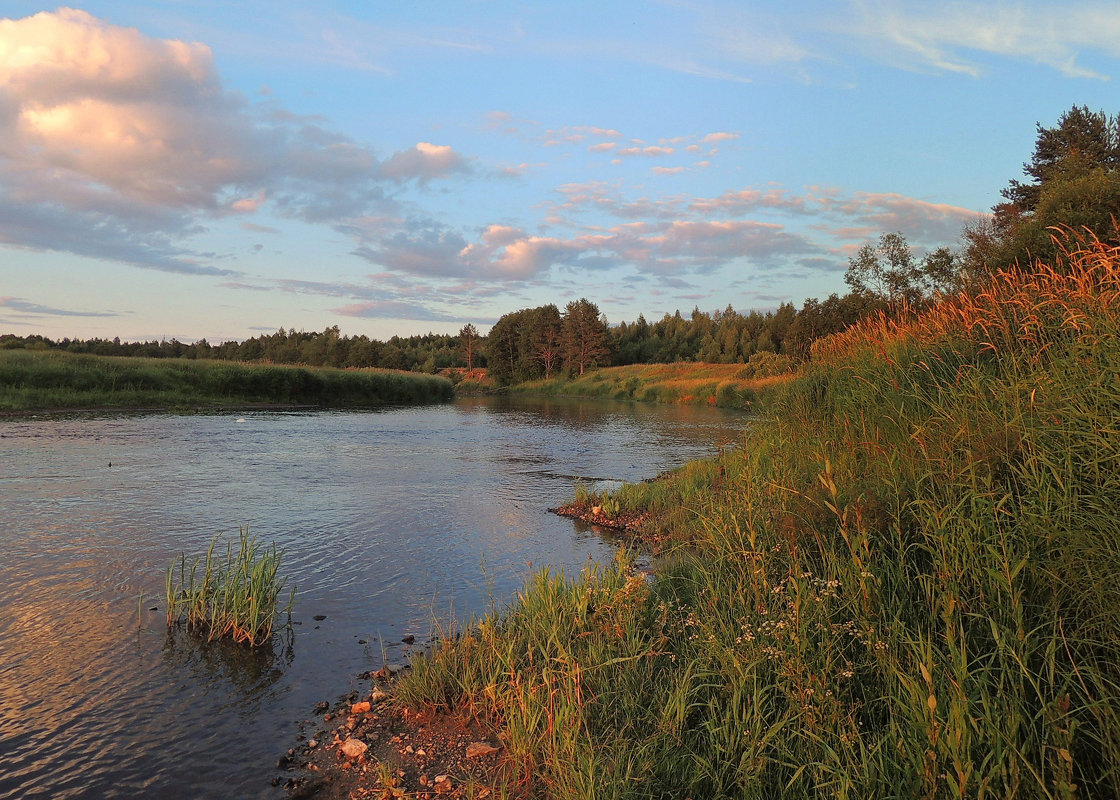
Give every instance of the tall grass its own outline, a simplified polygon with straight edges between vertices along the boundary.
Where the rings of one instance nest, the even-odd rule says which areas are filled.
[[[452,384],[443,377],[381,370],[348,370],[267,365],[246,365],[231,362],[111,357],[53,351],[0,350],[0,409],[9,410],[126,407],[190,408],[198,406],[264,404],[355,407],[397,403],[447,402],[453,394]]]
[[[614,495],[624,505],[652,504],[679,508],[670,521],[679,543],[649,583],[623,562],[572,580],[540,573],[506,611],[490,616],[418,663],[401,688],[406,699],[465,711],[490,721],[506,741],[513,769],[509,782],[548,797],[937,798],[1091,798],[1120,796],[1120,446],[1120,249],[1070,239],[1061,268],[1006,273],[972,294],[946,301],[915,321],[870,323],[818,346],[814,365],[767,397],[765,416],[747,430],[743,445],[714,462],[692,464],[667,483],[627,487]]]
[[[788,379],[790,374],[787,368],[780,374],[760,374],[754,365],[690,363],[635,365],[597,369],[582,376],[562,377],[527,382],[509,387],[511,392],[649,402],[682,405],[701,405],[743,409],[750,408],[759,391]]]
[[[212,541],[203,559],[195,559],[188,570],[186,554],[182,554],[178,567],[171,565],[166,574],[167,623],[169,628],[181,624],[210,640],[228,638],[254,646],[270,640],[277,615],[290,613],[294,597],[294,586],[290,592],[286,605],[279,606],[283,583],[279,576],[282,553],[275,545],[264,549],[245,527],[239,530],[238,548],[234,550],[233,542],[227,542],[224,557],[219,549],[217,553],[218,537]]]

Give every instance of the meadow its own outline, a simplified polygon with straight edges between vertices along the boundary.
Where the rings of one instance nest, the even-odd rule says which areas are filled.
[[[384,370],[350,370],[270,365],[250,365],[223,361],[99,356],[58,351],[0,350],[0,410],[17,412],[46,409],[149,408],[184,410],[212,407],[286,406],[367,407],[385,404],[404,404],[447,401],[453,396],[451,381],[435,376]]]
[[[817,344],[811,364],[757,396],[758,417],[739,446],[715,460],[690,464],[668,479],[614,491],[609,507],[654,510],[668,542],[652,579],[635,570],[624,553],[613,566],[570,576],[539,572],[509,606],[457,630],[440,630],[441,641],[397,686],[402,702],[483,719],[505,747],[506,766],[499,795],[555,798],[1091,798],[1120,796],[1120,374],[1120,250],[1091,241],[1071,243],[1055,264],[1005,272],[910,319],[870,321]]]
[[[764,352],[746,364],[715,364],[684,362],[669,364],[643,364],[595,369],[581,376],[559,377],[530,381],[513,385],[507,390],[513,394],[522,393],[550,396],[578,397],[688,405],[703,405],[730,408],[749,409],[757,399],[758,393],[789,378],[792,373],[789,359]]]

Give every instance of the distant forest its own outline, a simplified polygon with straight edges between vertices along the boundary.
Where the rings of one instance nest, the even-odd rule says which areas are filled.
[[[51,339],[37,335],[0,335],[0,348],[54,349],[111,356],[204,359],[359,368],[372,367],[433,373],[449,368],[468,368],[468,343],[471,368],[487,367],[508,378],[529,379],[559,372],[580,372],[579,352],[566,345],[563,315],[554,304],[505,314],[486,337],[466,328],[455,335],[433,333],[380,340],[342,334],[336,325],[317,333],[280,328],[276,333],[212,345],[204,339],[190,344],[174,340],[135,342],[101,339]],[[651,324],[642,315],[634,322],[610,326],[594,304],[584,298],[572,304],[591,310],[599,331],[590,333],[591,346],[586,349],[583,367],[685,361],[744,363],[758,351],[804,358],[813,339],[842,328],[879,306],[854,295],[833,296],[822,302],[808,300],[799,312],[792,303],[781,305],[776,311],[740,313],[729,306],[723,311],[667,315]]]
[[[1038,124],[1034,155],[1023,167],[1027,182],[1011,180],[990,218],[963,230],[961,248],[943,247],[919,258],[900,233],[886,233],[850,258],[845,276],[848,294],[806,299],[799,310],[790,302],[773,311],[740,313],[730,306],[721,311],[666,314],[661,320],[610,324],[593,301],[584,298],[567,303],[563,311],[553,304],[510,312],[499,319],[485,338],[469,323],[455,335],[430,333],[381,341],[363,336],[344,336],[336,325],[318,333],[280,329],[276,333],[212,345],[204,339],[189,345],[180,341],[53,340],[40,336],[0,335],[0,349],[53,349],[113,356],[210,359],[357,368],[372,367],[433,373],[452,368],[486,367],[498,384],[563,374],[579,374],[589,367],[684,361],[751,364],[752,360],[791,366],[811,357],[813,342],[873,314],[906,315],[944,295],[964,290],[976,277],[1015,265],[1026,270],[1039,261],[1061,264],[1062,230],[1091,235],[1108,244],[1120,245],[1116,216],[1120,207],[1120,117],[1074,106],[1051,129]]]

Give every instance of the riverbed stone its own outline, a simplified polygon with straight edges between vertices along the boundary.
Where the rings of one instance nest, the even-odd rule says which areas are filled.
[[[483,757],[497,752],[500,748],[492,746],[488,742],[480,741],[470,743],[467,747],[465,754],[467,758]]]
[[[362,757],[368,749],[368,745],[359,739],[353,738],[348,738],[340,745],[340,751],[346,758],[355,759]]]

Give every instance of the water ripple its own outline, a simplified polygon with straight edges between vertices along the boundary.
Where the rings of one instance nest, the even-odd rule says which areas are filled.
[[[734,438],[743,419],[715,412],[555,402],[494,399],[427,408],[361,412],[176,416],[146,415],[0,421],[4,558],[0,572],[0,798],[164,797],[280,797],[269,785],[278,754],[287,750],[314,703],[348,690],[352,675],[379,666],[383,651],[396,661],[405,658],[404,633],[423,637],[435,620],[461,619],[507,601],[535,565],[574,571],[613,554],[611,544],[545,512],[571,495],[578,479],[592,485],[647,478]],[[294,634],[257,651],[194,640],[182,630],[167,634],[163,605],[163,571],[183,553],[200,554],[216,535],[233,536],[240,525],[285,550],[283,572],[298,589]]]

